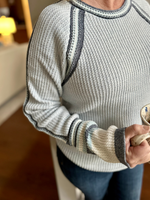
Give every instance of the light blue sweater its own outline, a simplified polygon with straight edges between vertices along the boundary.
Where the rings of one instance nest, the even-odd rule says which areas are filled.
[[[83,168],[94,171],[103,171],[108,172],[121,170],[130,167],[126,161],[125,146],[125,128],[133,124],[141,124],[140,114],[140,110],[142,106],[150,102],[150,5],[144,0],[126,0],[120,9],[113,11],[106,11],[92,7],[79,0],[63,0],[44,9],[40,15],[33,32],[28,49],[27,62],[27,95],[24,104],[24,114],[34,126],[38,130],[48,134],[56,138],[58,146],[66,156],[74,163]]]

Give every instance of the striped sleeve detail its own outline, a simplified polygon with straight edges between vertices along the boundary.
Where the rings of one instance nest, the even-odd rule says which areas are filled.
[[[72,124],[69,131],[68,138],[68,142],[67,143],[72,146],[76,146],[76,133],[79,126],[82,121],[83,120],[77,119],[75,119]]]
[[[120,162],[116,155],[115,150],[115,132],[117,128],[116,126],[111,126],[107,129],[109,130],[105,130],[98,128],[92,127],[94,128],[90,129],[86,136],[87,140],[87,146],[90,151],[97,155],[105,161],[107,162],[114,163],[118,163]]]
[[[119,129],[115,126],[111,126],[106,130],[100,129],[96,123],[92,121],[83,121],[79,119],[75,119],[72,124],[70,128],[68,140],[68,144],[75,147],[80,151],[85,153],[97,155],[98,156],[105,161],[111,163],[121,163],[125,165],[130,168],[129,164],[126,162],[126,158],[125,133],[125,128]]]
[[[146,20],[144,21],[148,21],[146,22],[150,23],[150,17],[138,4],[134,1],[133,0],[132,5],[139,15],[144,19]]]
[[[121,129],[119,129],[115,126],[111,126],[106,130],[100,129],[97,124],[93,121],[83,121],[79,119],[75,119],[72,124],[70,128],[69,135],[68,144],[75,147],[77,149],[81,152],[97,155],[98,156],[105,161],[111,163],[120,163],[120,162],[130,168],[129,164],[126,161],[126,156],[125,151],[126,153],[125,140],[125,128]]]
[[[81,123],[77,131],[76,142],[76,147],[79,151],[87,153],[88,152],[87,149],[87,143],[86,138],[85,134],[86,136],[86,132],[89,128],[90,130],[90,127],[94,125],[94,126],[98,128],[97,124],[95,122],[91,121],[86,121],[82,123]]]
[[[40,127],[38,124],[37,120],[35,119],[34,118],[31,114],[28,113],[26,108],[30,98],[30,93],[28,83],[29,80],[28,79],[29,75],[28,74],[29,68],[28,70],[28,65],[29,51],[32,40],[36,26],[36,24],[35,24],[31,37],[29,43],[27,52],[26,63],[26,96],[23,106],[23,112],[26,117],[27,117],[30,122],[38,131],[45,132],[45,133],[54,137],[56,137],[56,134],[51,131],[45,127]],[[67,137],[65,136],[57,135],[58,138],[62,141],[66,143],[67,139]]]
[[[84,15],[85,11],[79,9],[73,6],[72,6],[71,10],[70,23],[70,37],[67,52],[67,65],[66,76],[62,84],[62,86],[69,80],[75,70],[76,69],[78,60],[79,60],[82,48],[84,39]]]
[[[52,20],[49,13],[53,12],[55,15],[55,10],[49,10],[50,6],[41,13],[32,33],[28,47],[26,63],[26,97],[23,106],[23,112],[30,122],[37,130],[45,133],[66,143],[68,139],[68,135],[67,134],[71,124],[75,119],[79,117],[78,114],[73,114],[71,115],[65,107],[61,105],[60,99],[61,93],[61,78],[60,74],[61,69],[58,67],[57,62],[55,66],[51,58],[54,58],[55,53],[55,49],[62,48],[59,44],[62,44],[58,37],[54,39],[55,29],[54,30],[55,21]],[[66,28],[66,34],[69,32]],[[60,17],[57,15],[58,19]],[[43,35],[43,37],[40,36]]]

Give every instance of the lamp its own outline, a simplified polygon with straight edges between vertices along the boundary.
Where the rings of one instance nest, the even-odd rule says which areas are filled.
[[[16,31],[16,27],[15,22],[13,18],[9,17],[2,16],[0,19],[0,33],[2,36],[2,41],[4,45],[8,45],[12,43],[13,43],[14,39],[12,33],[15,33]]]

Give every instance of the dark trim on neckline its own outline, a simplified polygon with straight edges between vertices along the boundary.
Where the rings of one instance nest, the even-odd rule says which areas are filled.
[[[123,4],[119,9],[115,10],[104,10],[97,8],[91,6],[85,3],[80,0],[69,0],[73,5],[77,7],[90,13],[100,17],[108,19],[112,19],[124,16],[125,15],[128,13],[131,7],[131,1],[133,0],[125,0]]]

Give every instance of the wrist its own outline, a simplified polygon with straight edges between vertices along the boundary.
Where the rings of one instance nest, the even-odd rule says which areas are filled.
[[[127,157],[127,153],[130,146],[130,141],[128,137],[126,137],[126,127],[120,129],[116,129],[115,134],[115,149],[116,155],[119,161],[123,164],[130,168],[130,166],[126,158]]]

